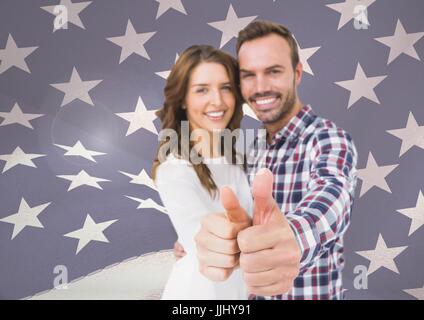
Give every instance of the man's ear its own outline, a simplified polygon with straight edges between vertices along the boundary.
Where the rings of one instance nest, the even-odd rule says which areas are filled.
[[[295,81],[297,87],[301,82],[301,80],[303,72],[303,64],[299,61],[295,69]]]

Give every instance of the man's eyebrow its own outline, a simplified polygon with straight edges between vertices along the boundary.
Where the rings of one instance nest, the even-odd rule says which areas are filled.
[[[278,68],[285,69],[285,67],[281,65],[277,64],[276,65],[272,65],[272,66],[266,68],[266,70],[269,70]]]
[[[278,68],[285,69],[285,67],[281,65],[277,64],[270,66],[265,69],[266,71],[270,71],[269,70]],[[240,73],[253,73],[253,71],[246,70],[244,69],[240,69]]]

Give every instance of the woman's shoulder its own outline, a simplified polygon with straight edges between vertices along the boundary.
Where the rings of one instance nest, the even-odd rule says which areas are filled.
[[[167,156],[165,160],[160,163],[156,170],[156,182],[161,181],[172,180],[176,180],[189,181],[196,177],[195,172],[192,166],[189,161],[179,158],[171,153]]]

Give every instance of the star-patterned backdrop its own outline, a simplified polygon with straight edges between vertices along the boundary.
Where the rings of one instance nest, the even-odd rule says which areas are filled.
[[[424,2],[419,0],[138,0],[1,0],[0,5],[0,299],[21,299],[52,288],[56,265],[66,265],[70,281],[129,258],[172,248],[176,235],[150,177],[151,166],[155,153],[160,125],[154,113],[163,104],[163,88],[170,68],[183,50],[193,44],[211,44],[234,55],[236,38],[239,30],[255,19],[266,19],[285,24],[292,30],[298,42],[304,73],[299,92],[302,101],[311,105],[318,114],[334,121],[352,135],[359,153],[358,174],[359,180],[350,229],[345,239],[346,266],[342,274],[347,297],[351,299],[424,299],[424,85]],[[243,128],[258,128],[260,124],[246,107]],[[65,7],[68,19],[62,19]]]

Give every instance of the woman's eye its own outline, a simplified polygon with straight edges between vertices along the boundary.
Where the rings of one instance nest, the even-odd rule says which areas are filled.
[[[200,88],[196,90],[196,93],[206,93],[207,91],[207,89],[205,88]]]
[[[222,87],[223,90],[230,91],[232,90],[231,86],[226,86]]]

